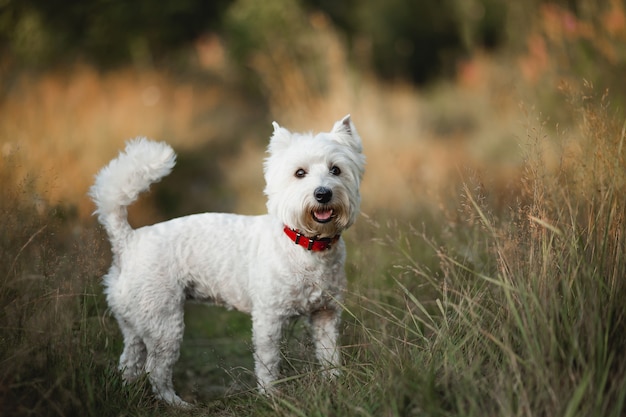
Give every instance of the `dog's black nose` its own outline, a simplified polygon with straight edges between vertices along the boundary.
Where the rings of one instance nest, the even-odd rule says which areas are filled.
[[[331,200],[332,196],[332,190],[328,188],[324,187],[319,187],[315,189],[314,194],[315,199],[320,203],[324,204],[329,202]]]

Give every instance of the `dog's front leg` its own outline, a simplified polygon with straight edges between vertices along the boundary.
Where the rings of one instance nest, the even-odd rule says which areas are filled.
[[[282,334],[282,328],[285,318],[273,314],[253,313],[253,337],[255,364],[255,372],[257,379],[259,392],[263,394],[268,394],[275,390],[273,383],[278,377],[279,372],[280,354],[280,341]]]
[[[322,367],[329,368],[324,371],[325,375],[332,379],[340,374],[341,359],[339,350],[337,345],[338,333],[338,328],[340,320],[340,312],[334,309],[328,309],[324,308],[316,311],[311,314],[310,318],[313,337],[316,351],[316,356]]]

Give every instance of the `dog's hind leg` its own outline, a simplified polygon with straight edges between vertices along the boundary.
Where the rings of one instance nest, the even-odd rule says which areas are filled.
[[[175,392],[172,379],[174,365],[179,357],[180,344],[182,340],[184,326],[182,309],[180,314],[162,318],[154,323],[158,323],[158,328],[151,329],[150,337],[144,338],[147,349],[147,359],[145,367],[154,392],[156,396],[171,405],[182,407],[190,407],[191,405],[180,398]]]
[[[129,323],[122,318],[118,318],[118,322],[124,338],[124,349],[120,357],[119,369],[122,373],[123,377],[126,382],[131,382],[137,379],[145,370],[145,365],[147,354],[146,346],[140,336],[138,336]]]

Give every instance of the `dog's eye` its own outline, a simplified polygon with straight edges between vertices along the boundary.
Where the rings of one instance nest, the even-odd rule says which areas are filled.
[[[306,175],[306,171],[303,169],[299,169],[294,173],[295,177],[300,178],[304,178]]]
[[[336,166],[332,166],[329,171],[331,175],[337,176],[341,174],[341,172],[340,168]]]

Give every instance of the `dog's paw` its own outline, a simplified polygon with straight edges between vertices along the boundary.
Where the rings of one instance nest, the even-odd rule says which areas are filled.
[[[264,384],[258,383],[257,388],[258,392],[262,395],[267,397],[280,395],[278,394],[282,393],[275,382],[269,382]]]
[[[181,409],[190,409],[195,408],[193,404],[185,401],[175,394],[172,393],[167,395],[159,395],[158,398],[164,401],[170,406],[175,407]]]
[[[176,397],[175,401],[168,403],[172,406],[181,409],[190,409],[194,408],[194,405],[181,399],[180,397]]]
[[[326,369],[322,371],[322,375],[327,379],[331,381],[333,381],[340,377],[342,374],[342,372],[340,368],[337,367],[335,368]]]

